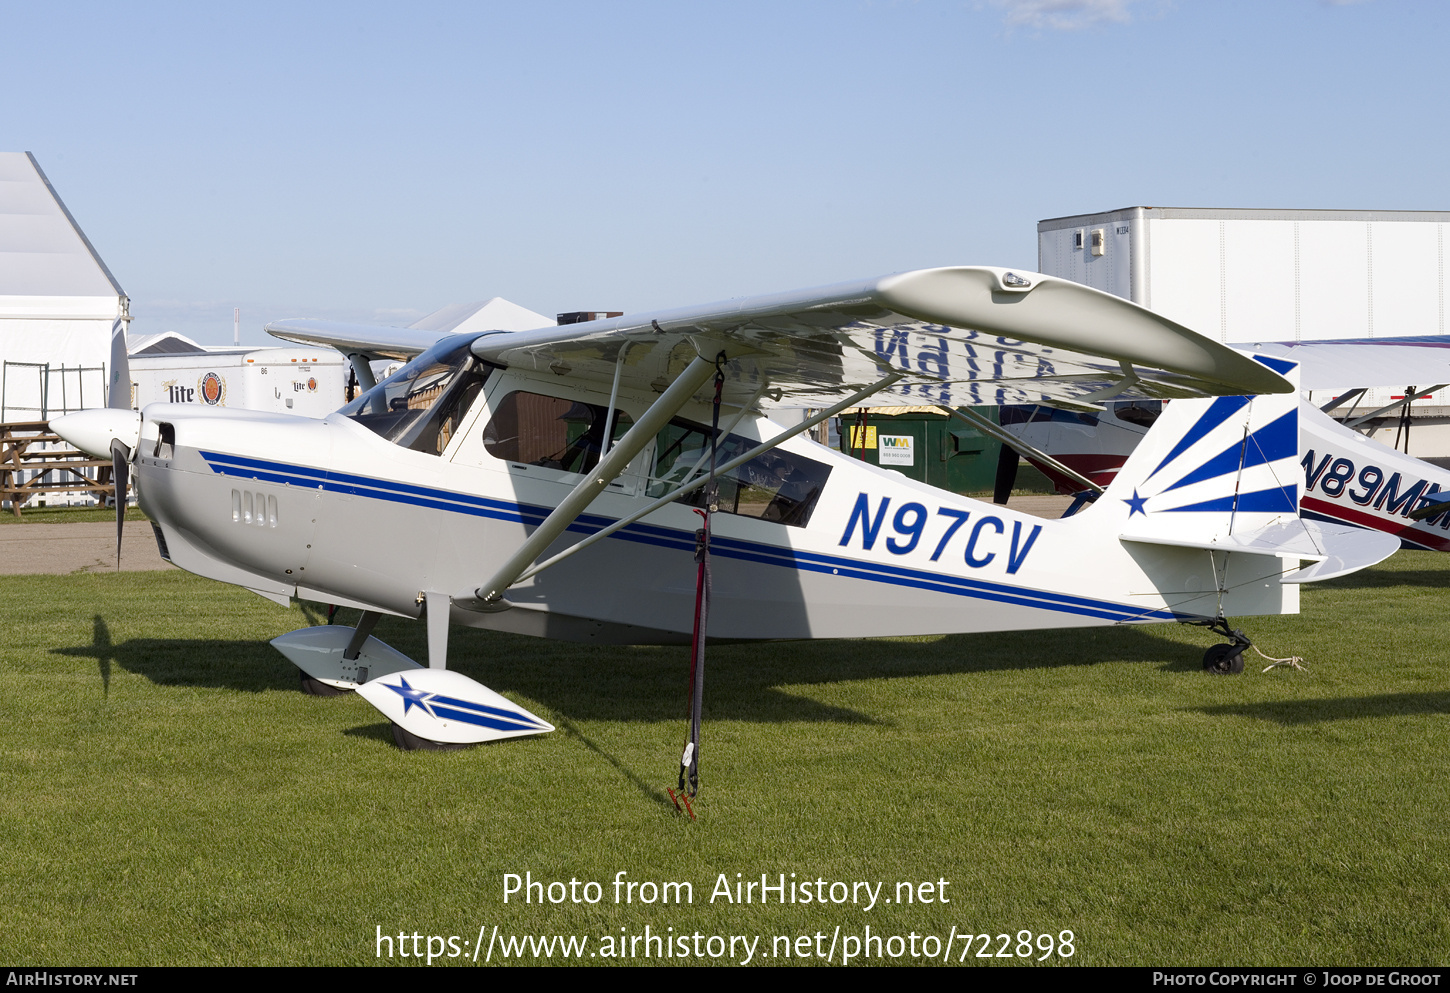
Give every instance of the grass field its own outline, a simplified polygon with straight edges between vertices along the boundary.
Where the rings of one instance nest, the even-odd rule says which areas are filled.
[[[7,508],[0,510],[0,524],[65,523],[113,522],[115,518],[114,507],[89,506],[65,507],[46,507],[32,506],[22,508],[23,516],[17,517]],[[149,520],[138,507],[132,506],[126,509],[126,520],[131,521]]]
[[[927,935],[1073,932],[1073,964],[1439,964],[1450,958],[1450,795],[1444,761],[1450,680],[1443,608],[1450,556],[1403,552],[1370,572],[1305,590],[1303,615],[1243,622],[1267,654],[1304,656],[1310,668],[1210,678],[1198,666],[1213,637],[1198,629],[1166,627],[925,639],[720,646],[710,649],[699,822],[678,817],[667,798],[683,733],[686,651],[581,647],[454,629],[453,664],[558,725],[557,733],[451,753],[399,753],[385,721],[360,698],[308,698],[268,638],[319,619],[313,607],[284,610],[252,594],[177,572],[0,578],[5,644],[0,650],[0,811],[0,960],[30,964],[365,964],[379,961],[377,933],[457,936],[466,956],[479,934],[578,935],[602,953],[604,935],[760,935],[756,961],[781,964],[779,937],[858,935]],[[947,881],[944,903],[733,905],[709,896],[721,875],[877,883]],[[503,903],[505,873],[602,884],[600,903]],[[692,904],[615,904],[612,882],[621,870],[629,881],[690,881]],[[425,657],[421,625],[385,620],[376,634],[416,658]]]

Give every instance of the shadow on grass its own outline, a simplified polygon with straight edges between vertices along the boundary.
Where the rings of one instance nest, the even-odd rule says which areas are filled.
[[[384,722],[348,728],[342,733],[348,737],[365,739],[384,743],[391,747],[395,744],[390,723]]]
[[[706,664],[707,708],[710,719],[774,722],[875,723],[875,718],[854,709],[824,703],[788,690],[793,686],[1088,665],[1106,661],[1155,663],[1172,672],[1198,669],[1201,650],[1132,627],[956,636],[911,640],[861,640],[712,644]],[[450,667],[499,691],[516,693],[546,705],[562,720],[651,721],[675,719],[684,714],[690,652],[686,646],[601,646],[554,642],[457,627],[450,633]],[[91,645],[52,649],[55,654],[95,659],[104,688],[108,688],[112,664],[160,684],[256,692],[296,690],[297,670],[264,641],[134,639],[113,645],[104,617],[95,616]],[[417,623],[386,617],[375,632],[380,639],[415,659],[427,657],[424,628]]]
[[[647,799],[662,805],[670,806],[674,805],[664,792],[648,783],[617,757],[603,748],[576,728],[569,719],[560,718],[559,728],[569,737],[579,742],[587,749],[602,758],[626,779]]]
[[[1379,718],[1433,714],[1450,714],[1450,693],[1444,692],[1388,694],[1374,696],[1220,705],[1193,709],[1210,716],[1241,716],[1270,721],[1287,726],[1366,718]]]
[[[1314,585],[1318,590],[1385,590],[1399,588],[1443,588],[1450,580],[1450,557],[1441,552],[1418,550],[1402,550],[1380,564],[1358,572]]]
[[[1406,587],[1444,588],[1450,575],[1446,570],[1407,570],[1367,569],[1350,575],[1327,581],[1321,584],[1323,589],[1362,590],[1385,590]]]
[[[108,693],[112,665],[118,665],[127,671],[143,676],[157,684],[231,689],[252,692],[298,688],[297,670],[264,641],[240,641],[133,639],[119,644],[112,643],[108,625],[101,615],[93,618],[93,639],[91,645],[50,649],[52,654],[95,659],[104,691]]]

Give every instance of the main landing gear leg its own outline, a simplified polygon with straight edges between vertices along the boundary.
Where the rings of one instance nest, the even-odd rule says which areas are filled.
[[[451,599],[446,593],[424,592],[424,619],[426,624],[428,647],[428,668],[433,669],[446,669],[448,633]],[[411,732],[395,721],[391,721],[391,730],[394,741],[398,748],[405,751],[418,750],[437,751],[456,750],[472,746],[472,742],[460,743],[436,741]]]
[[[371,634],[381,616],[378,611],[364,611],[357,624],[352,637],[344,651],[343,656],[345,660],[352,661],[358,659],[362,648]]]
[[[1229,628],[1226,618],[1221,616],[1211,621],[1197,622],[1200,626],[1204,626],[1225,638],[1231,639],[1230,643],[1211,646],[1205,653],[1203,659],[1203,667],[1206,672],[1219,675],[1240,674],[1244,667],[1243,651],[1253,644],[1240,630]]]

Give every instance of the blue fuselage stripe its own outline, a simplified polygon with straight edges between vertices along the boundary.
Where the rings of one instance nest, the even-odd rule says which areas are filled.
[[[716,535],[711,540],[711,552],[720,557],[806,571],[1117,621],[1173,621],[1187,616],[1170,610],[1144,609],[1108,601],[1008,585],[792,549]],[[537,525],[549,514],[549,509],[403,483],[205,451],[201,454],[215,472],[224,475],[346,494],[530,525]],[[619,530],[610,537],[660,547],[694,551],[694,533],[650,524],[635,523]],[[614,518],[582,513],[567,530],[588,535],[616,523]]]

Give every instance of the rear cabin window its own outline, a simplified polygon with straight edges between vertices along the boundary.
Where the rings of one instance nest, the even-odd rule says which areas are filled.
[[[607,407],[577,401],[520,391],[508,394],[497,405],[484,431],[483,440],[487,453],[504,461],[579,473],[587,472],[599,462],[603,445]],[[616,410],[611,433],[615,442],[624,435],[633,422],[624,411]]]
[[[806,527],[831,470],[826,464],[776,448],[722,474],[717,472],[720,511],[800,527]],[[679,486],[708,473],[710,428],[676,419],[657,435],[654,467],[648,491],[651,497],[662,496]],[[733,434],[722,437],[717,447],[717,464],[723,464],[743,454],[760,443]],[[704,509],[707,489],[703,486],[679,498],[680,503]]]

